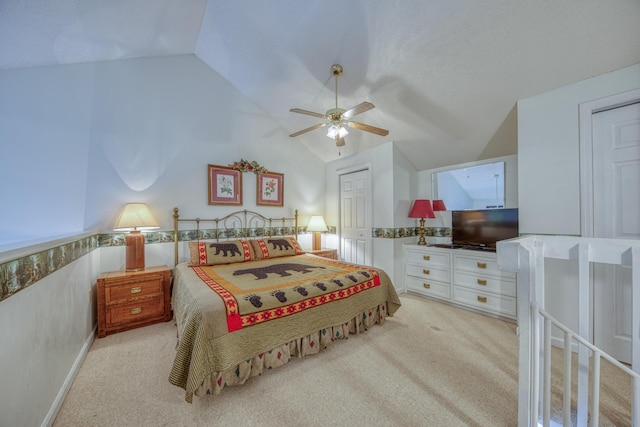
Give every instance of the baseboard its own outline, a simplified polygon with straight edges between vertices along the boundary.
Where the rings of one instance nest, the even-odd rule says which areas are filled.
[[[96,335],[97,323],[96,323],[90,335],[86,340],[71,369],[68,374],[66,379],[58,393],[42,423],[42,427],[48,427],[52,426],[57,416],[71,387],[76,376],[79,371],[94,340]]]

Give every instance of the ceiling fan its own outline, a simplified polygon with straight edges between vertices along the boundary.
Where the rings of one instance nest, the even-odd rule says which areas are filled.
[[[337,63],[331,66],[331,72],[335,79],[335,95],[336,103],[335,108],[330,109],[324,114],[314,112],[297,108],[290,109],[291,112],[308,115],[315,117],[324,119],[324,122],[296,132],[290,135],[290,137],[295,137],[313,130],[324,127],[329,126],[327,136],[334,139],[338,147],[345,145],[344,137],[348,132],[345,128],[345,126],[373,133],[382,136],[388,135],[388,130],[357,122],[351,120],[352,117],[372,109],[376,107],[372,103],[365,101],[350,109],[346,110],[338,107],[338,76],[342,75],[343,71],[343,67]]]

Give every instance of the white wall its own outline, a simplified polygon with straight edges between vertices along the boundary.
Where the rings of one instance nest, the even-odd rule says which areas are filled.
[[[523,100],[518,102],[518,169],[520,233],[532,234],[580,235],[581,229],[580,218],[579,131],[579,104],[640,88],[640,63],[629,67],[579,82]],[[545,299],[549,312],[572,329],[577,330],[577,278],[575,274],[575,266],[569,263],[562,264],[558,262],[548,266],[545,270]]]
[[[193,55],[151,58],[0,71],[0,138],[4,162],[0,177],[3,183],[3,199],[12,201],[12,209],[0,212],[0,244],[91,229],[110,231],[121,207],[131,201],[147,202],[163,228],[170,229],[173,206],[179,206],[184,213],[221,215],[234,209],[207,205],[206,164],[228,165],[243,158],[256,161],[270,170],[285,174],[285,208],[267,207],[267,212],[274,215],[289,215],[295,207],[305,216],[324,209],[324,164],[267,118],[267,114],[234,89],[230,84]],[[256,174],[244,173],[244,208],[256,207]]]
[[[61,392],[64,383],[72,380],[70,374],[74,365],[81,363],[83,351],[88,350],[93,332],[95,316],[95,292],[91,287],[100,270],[99,252],[96,250],[8,298],[0,302],[0,376],[2,383],[0,390],[0,426],[40,426],[44,419],[51,423],[65,396]]]
[[[393,142],[389,142],[371,149],[346,158],[327,163],[326,168],[326,213],[329,223],[339,225],[340,196],[339,191],[339,174],[341,170],[349,169],[361,166],[370,168],[372,179],[372,228],[393,228],[414,226],[413,220],[407,217],[411,202],[415,196],[417,172],[403,153],[397,148]],[[402,270],[402,244],[410,241],[409,239],[373,238],[372,243],[372,265],[383,269],[392,279],[396,288],[400,289],[403,285]]]
[[[523,100],[518,101],[518,182],[520,198],[520,232],[525,233],[580,235],[579,127],[579,105],[594,100],[615,94],[640,88],[640,63],[629,67],[579,82]]]
[[[85,197],[87,190],[87,160],[93,85],[93,67],[90,63],[65,66],[0,70],[0,149],[2,160],[0,176],[4,209],[0,209],[0,246],[13,242],[84,231]]]

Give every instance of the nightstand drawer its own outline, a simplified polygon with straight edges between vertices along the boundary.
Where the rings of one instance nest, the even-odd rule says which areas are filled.
[[[147,298],[163,294],[163,285],[162,276],[158,276],[157,278],[151,278],[151,280],[137,281],[131,281],[127,283],[109,286],[105,286],[105,302],[107,306],[130,301],[142,298]]]
[[[157,298],[155,299],[142,301],[136,304],[131,304],[109,308],[108,308],[106,313],[107,323],[111,325],[116,325],[124,323],[133,323],[155,317],[162,317],[164,314],[164,305],[161,298]]]

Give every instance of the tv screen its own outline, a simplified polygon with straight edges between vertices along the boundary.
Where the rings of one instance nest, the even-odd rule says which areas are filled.
[[[508,209],[470,210],[456,211],[452,211],[452,244],[455,246],[495,250],[497,241],[513,238],[519,236],[518,219],[518,209],[512,208]]]

